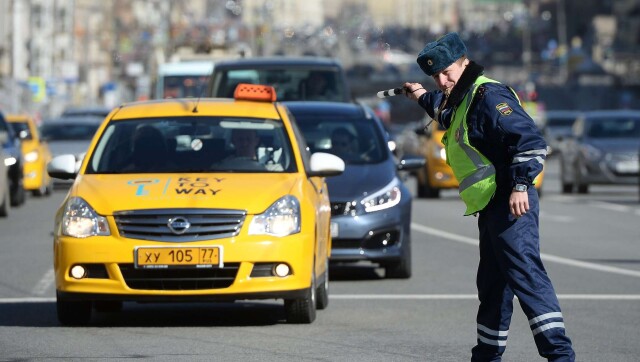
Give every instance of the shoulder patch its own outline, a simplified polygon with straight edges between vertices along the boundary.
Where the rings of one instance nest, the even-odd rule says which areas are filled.
[[[506,116],[510,115],[513,111],[512,108],[506,103],[505,102],[498,104],[495,108],[502,114]]]

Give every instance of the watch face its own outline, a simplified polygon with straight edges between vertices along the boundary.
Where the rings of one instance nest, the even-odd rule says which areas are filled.
[[[517,184],[514,189],[517,191],[524,192],[522,191],[527,191],[527,186],[525,185]]]

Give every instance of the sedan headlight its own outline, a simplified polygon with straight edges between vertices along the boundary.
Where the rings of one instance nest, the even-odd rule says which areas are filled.
[[[33,162],[37,161],[38,157],[38,151],[34,151],[36,150],[29,152],[24,155],[24,158],[26,162]]]
[[[248,231],[249,235],[262,235],[285,236],[300,232],[300,228],[301,222],[299,201],[290,194],[281,198],[271,205],[264,213],[254,216]]]
[[[86,201],[79,197],[72,197],[66,202],[64,213],[62,219],[62,233],[65,235],[80,238],[101,235],[101,236],[110,235],[110,230],[106,218],[97,214],[95,211]]]
[[[401,192],[399,186],[399,182],[397,178],[394,178],[391,183],[390,183],[375,193],[369,196],[364,198],[361,202],[366,212],[374,212],[392,207],[398,204],[401,199]]]

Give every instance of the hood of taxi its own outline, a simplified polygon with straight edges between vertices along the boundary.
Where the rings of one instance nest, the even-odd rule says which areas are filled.
[[[147,209],[178,208],[205,208],[246,210],[248,214],[261,213],[279,198],[290,193],[298,179],[296,174],[237,174],[174,174],[148,175],[138,174],[116,175],[79,175],[69,196],[79,196],[89,203],[100,215],[111,215],[117,211]]]
[[[356,200],[379,190],[390,183],[396,175],[396,170],[393,161],[374,164],[350,164],[346,165],[344,172],[340,175],[327,178],[327,183],[330,197],[332,201],[345,201]]]

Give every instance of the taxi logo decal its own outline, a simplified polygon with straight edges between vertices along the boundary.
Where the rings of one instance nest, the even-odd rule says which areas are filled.
[[[500,113],[506,116],[510,115],[513,111],[511,107],[506,103],[505,104],[504,102],[497,105],[496,108]]]
[[[172,178],[168,178],[162,185],[155,185],[160,183],[160,179],[150,178],[146,178],[134,179],[127,181],[127,184],[135,187],[135,196],[140,197],[164,197],[171,194],[189,196],[209,195],[214,196],[222,190],[213,186],[222,182],[225,178],[211,177],[192,177],[186,176],[180,177],[176,180],[172,182]]]
[[[135,179],[127,182],[130,185],[137,186],[136,192],[136,196],[145,196],[149,194],[149,190],[146,190],[145,187],[146,185],[150,185],[158,183],[160,181],[157,179]]]

